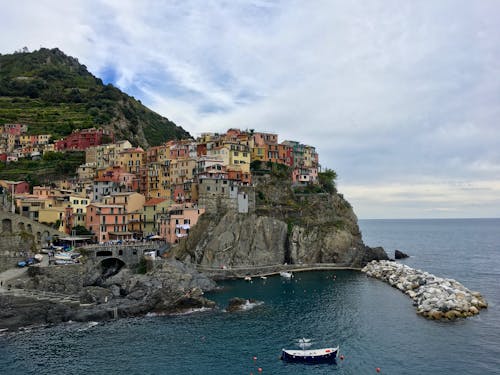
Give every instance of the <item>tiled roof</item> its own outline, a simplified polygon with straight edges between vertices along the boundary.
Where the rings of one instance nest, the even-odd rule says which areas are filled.
[[[167,200],[164,198],[153,198],[144,203],[144,206],[153,206],[163,202]]]

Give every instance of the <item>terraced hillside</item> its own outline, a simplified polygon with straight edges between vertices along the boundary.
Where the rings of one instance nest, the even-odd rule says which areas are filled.
[[[94,77],[77,59],[68,56],[58,49],[42,49],[32,52],[21,52],[0,56],[0,123],[21,123],[29,125],[29,133],[50,133],[56,138],[62,137],[74,130],[96,126],[107,128],[113,131],[118,139],[129,139],[132,143],[146,147],[159,144],[167,140],[190,137],[189,133],[171,121],[150,110],[139,102],[110,84],[104,85],[101,79]]]

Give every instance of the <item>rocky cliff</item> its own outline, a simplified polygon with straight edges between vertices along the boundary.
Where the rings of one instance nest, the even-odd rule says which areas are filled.
[[[293,189],[290,180],[273,174],[267,174],[254,179],[257,201],[254,213],[244,214],[229,210],[221,210],[215,213],[205,214],[191,232],[189,238],[180,243],[174,250],[175,256],[182,260],[206,266],[220,267],[251,266],[290,263],[337,263],[342,266],[361,267],[373,259],[389,259],[383,248],[370,248],[364,245],[355,214],[350,204],[337,192],[319,192],[306,189]]]
[[[152,268],[146,274],[139,274],[128,268],[121,268],[116,274],[104,277],[109,272],[90,260],[87,264],[57,267],[30,267],[28,274],[22,278],[11,281],[12,290],[0,294],[0,329],[12,329],[20,326],[57,323],[71,320],[76,321],[103,320],[122,317],[143,315],[147,313],[172,313],[194,308],[214,307],[214,303],[203,297],[203,291],[215,288],[215,283],[189,266],[172,260],[167,262],[151,264]]]

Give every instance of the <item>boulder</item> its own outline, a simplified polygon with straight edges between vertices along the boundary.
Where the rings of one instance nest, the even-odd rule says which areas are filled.
[[[260,304],[263,302],[259,302],[254,299],[245,299],[237,297],[235,297],[230,300],[228,305],[226,309],[227,312],[231,312],[240,311],[245,309],[244,307],[248,304]]]
[[[399,250],[395,250],[395,256],[394,256],[396,260],[401,259],[408,258],[409,256],[405,253]]]

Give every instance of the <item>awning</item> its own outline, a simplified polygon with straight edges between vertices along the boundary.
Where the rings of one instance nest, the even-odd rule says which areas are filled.
[[[118,236],[130,236],[134,234],[131,232],[107,232],[111,235]]]
[[[71,236],[69,237],[60,237],[59,240],[66,241],[82,241],[89,240],[89,238],[87,237],[83,237]]]

